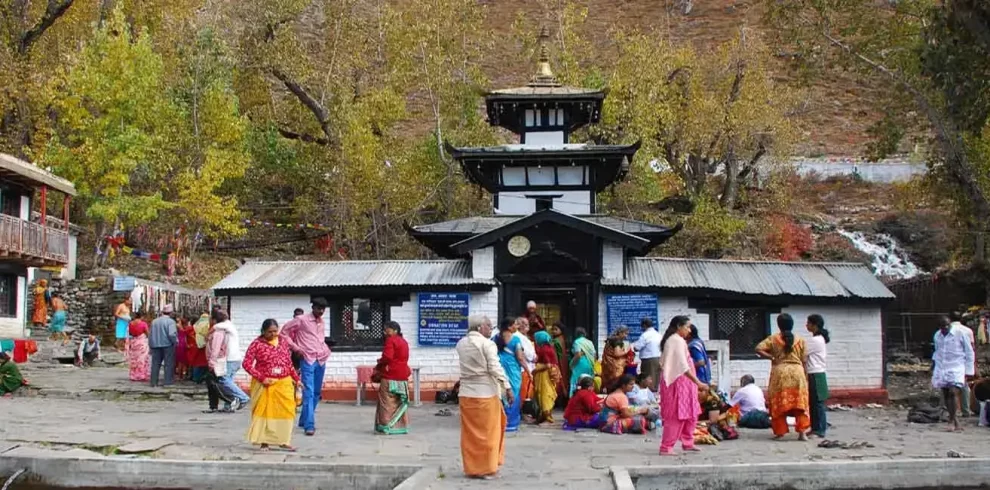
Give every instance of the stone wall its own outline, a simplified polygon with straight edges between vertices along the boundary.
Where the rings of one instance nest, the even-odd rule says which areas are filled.
[[[106,342],[113,342],[115,337],[113,312],[115,307],[131,295],[131,291],[121,292],[113,291],[113,276],[109,274],[100,274],[87,279],[68,280],[58,279],[49,279],[50,291],[60,293],[68,308],[68,320],[67,331],[72,332],[73,339],[78,340],[85,334],[94,333]],[[161,304],[166,302],[175,305],[179,314],[197,317],[208,309],[206,292],[189,289],[174,285],[138,279],[137,288],[144,288],[144,299],[148,304],[139,304],[139,295],[135,297],[135,308],[152,315]],[[27,316],[30,317],[33,310],[33,295],[28,296]],[[47,337],[47,331],[31,333],[36,338]],[[33,290],[37,283],[32,283],[29,287]],[[164,292],[168,296],[154,296]],[[158,299],[148,299],[148,295]]]
[[[127,292],[113,292],[113,278],[109,276],[96,276],[98,277],[82,280],[70,280],[54,279],[50,280],[49,285],[53,293],[58,292],[67,305],[68,311],[67,331],[71,331],[74,338],[78,338],[91,332],[103,339],[110,340],[114,339],[113,322],[113,308],[127,297]],[[34,299],[33,294],[28,296],[28,313],[33,312]],[[29,288],[32,292],[36,284],[32,283]],[[31,333],[35,336],[42,335],[36,332]]]

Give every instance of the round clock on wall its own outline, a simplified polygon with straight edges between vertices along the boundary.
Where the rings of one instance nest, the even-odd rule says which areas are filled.
[[[516,257],[521,257],[529,253],[531,246],[529,239],[521,235],[514,236],[508,241],[507,248],[510,254]]]

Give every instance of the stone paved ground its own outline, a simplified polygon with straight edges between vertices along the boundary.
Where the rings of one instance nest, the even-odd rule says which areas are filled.
[[[115,447],[152,438],[165,438],[173,443],[150,456],[169,459],[315,461],[350,463],[385,463],[426,464],[440,467],[442,478],[430,488],[499,488],[527,484],[532,488],[577,488],[588,490],[611,488],[607,467],[614,465],[664,465],[694,463],[744,463],[749,462],[919,458],[945,457],[948,450],[990,458],[990,430],[976,427],[973,418],[963,434],[949,434],[940,426],[907,425],[904,412],[890,409],[863,409],[846,412],[831,412],[832,437],[846,442],[869,441],[876,447],[852,450],[818,448],[814,443],[801,443],[792,437],[783,442],[771,442],[769,431],[741,431],[741,439],[703,448],[704,453],[660,459],[657,436],[617,436],[592,432],[564,432],[556,428],[525,427],[520,433],[507,436],[507,463],[499,482],[476,482],[463,479],[460,468],[458,418],[454,405],[452,418],[435,416],[437,408],[431,404],[410,410],[412,433],[406,436],[383,437],[372,434],[373,406],[322,404],[318,412],[318,435],[309,439],[300,433],[292,441],[300,448],[298,454],[257,453],[243,439],[249,417],[246,412],[233,415],[202,415],[206,400],[189,399],[183,394],[197,389],[180,388],[172,393],[173,402],[167,399],[169,393],[126,382],[126,371],[118,368],[80,370],[72,368],[45,369],[30,368],[26,375],[42,391],[40,396],[0,399],[0,452],[16,445],[52,449]]]

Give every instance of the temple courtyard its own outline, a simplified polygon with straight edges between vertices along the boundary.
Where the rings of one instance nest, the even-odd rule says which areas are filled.
[[[498,482],[468,481],[461,474],[459,447],[459,421],[456,405],[437,406],[430,402],[410,409],[411,433],[405,436],[375,436],[371,430],[375,406],[338,403],[321,405],[317,414],[318,431],[315,437],[294,436],[297,453],[261,453],[249,446],[243,438],[250,418],[247,410],[234,414],[205,414],[205,389],[190,385],[163,390],[127,381],[124,368],[95,368],[83,370],[65,366],[29,366],[24,371],[34,388],[30,395],[0,399],[0,453],[14,455],[51,455],[50,451],[67,451],[97,457],[136,457],[209,461],[314,462],[427,465],[439,468],[437,481],[430,488],[500,488],[526,484],[531,488],[570,488],[586,490],[612,488],[609,466],[709,464],[963,457],[988,457],[990,429],[977,427],[975,418],[967,419],[964,433],[946,433],[944,426],[907,424],[905,411],[897,408],[861,408],[829,412],[832,428],[828,437],[859,448],[819,448],[817,439],[803,444],[791,436],[783,442],[771,441],[770,431],[740,430],[740,439],[703,447],[703,453],[659,458],[657,434],[616,436],[592,431],[566,432],[556,427],[527,427],[507,437],[507,459]],[[450,410],[450,416],[436,415],[443,407]],[[123,455],[124,448],[137,454]]]

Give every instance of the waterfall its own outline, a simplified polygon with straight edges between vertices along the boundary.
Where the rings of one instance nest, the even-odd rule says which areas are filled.
[[[852,232],[840,229],[836,231],[851,241],[856,249],[866,254],[872,258],[871,266],[877,276],[901,279],[909,279],[925,272],[911,262],[906,252],[900,248],[894,238],[886,234],[876,234],[869,237],[861,232]]]

